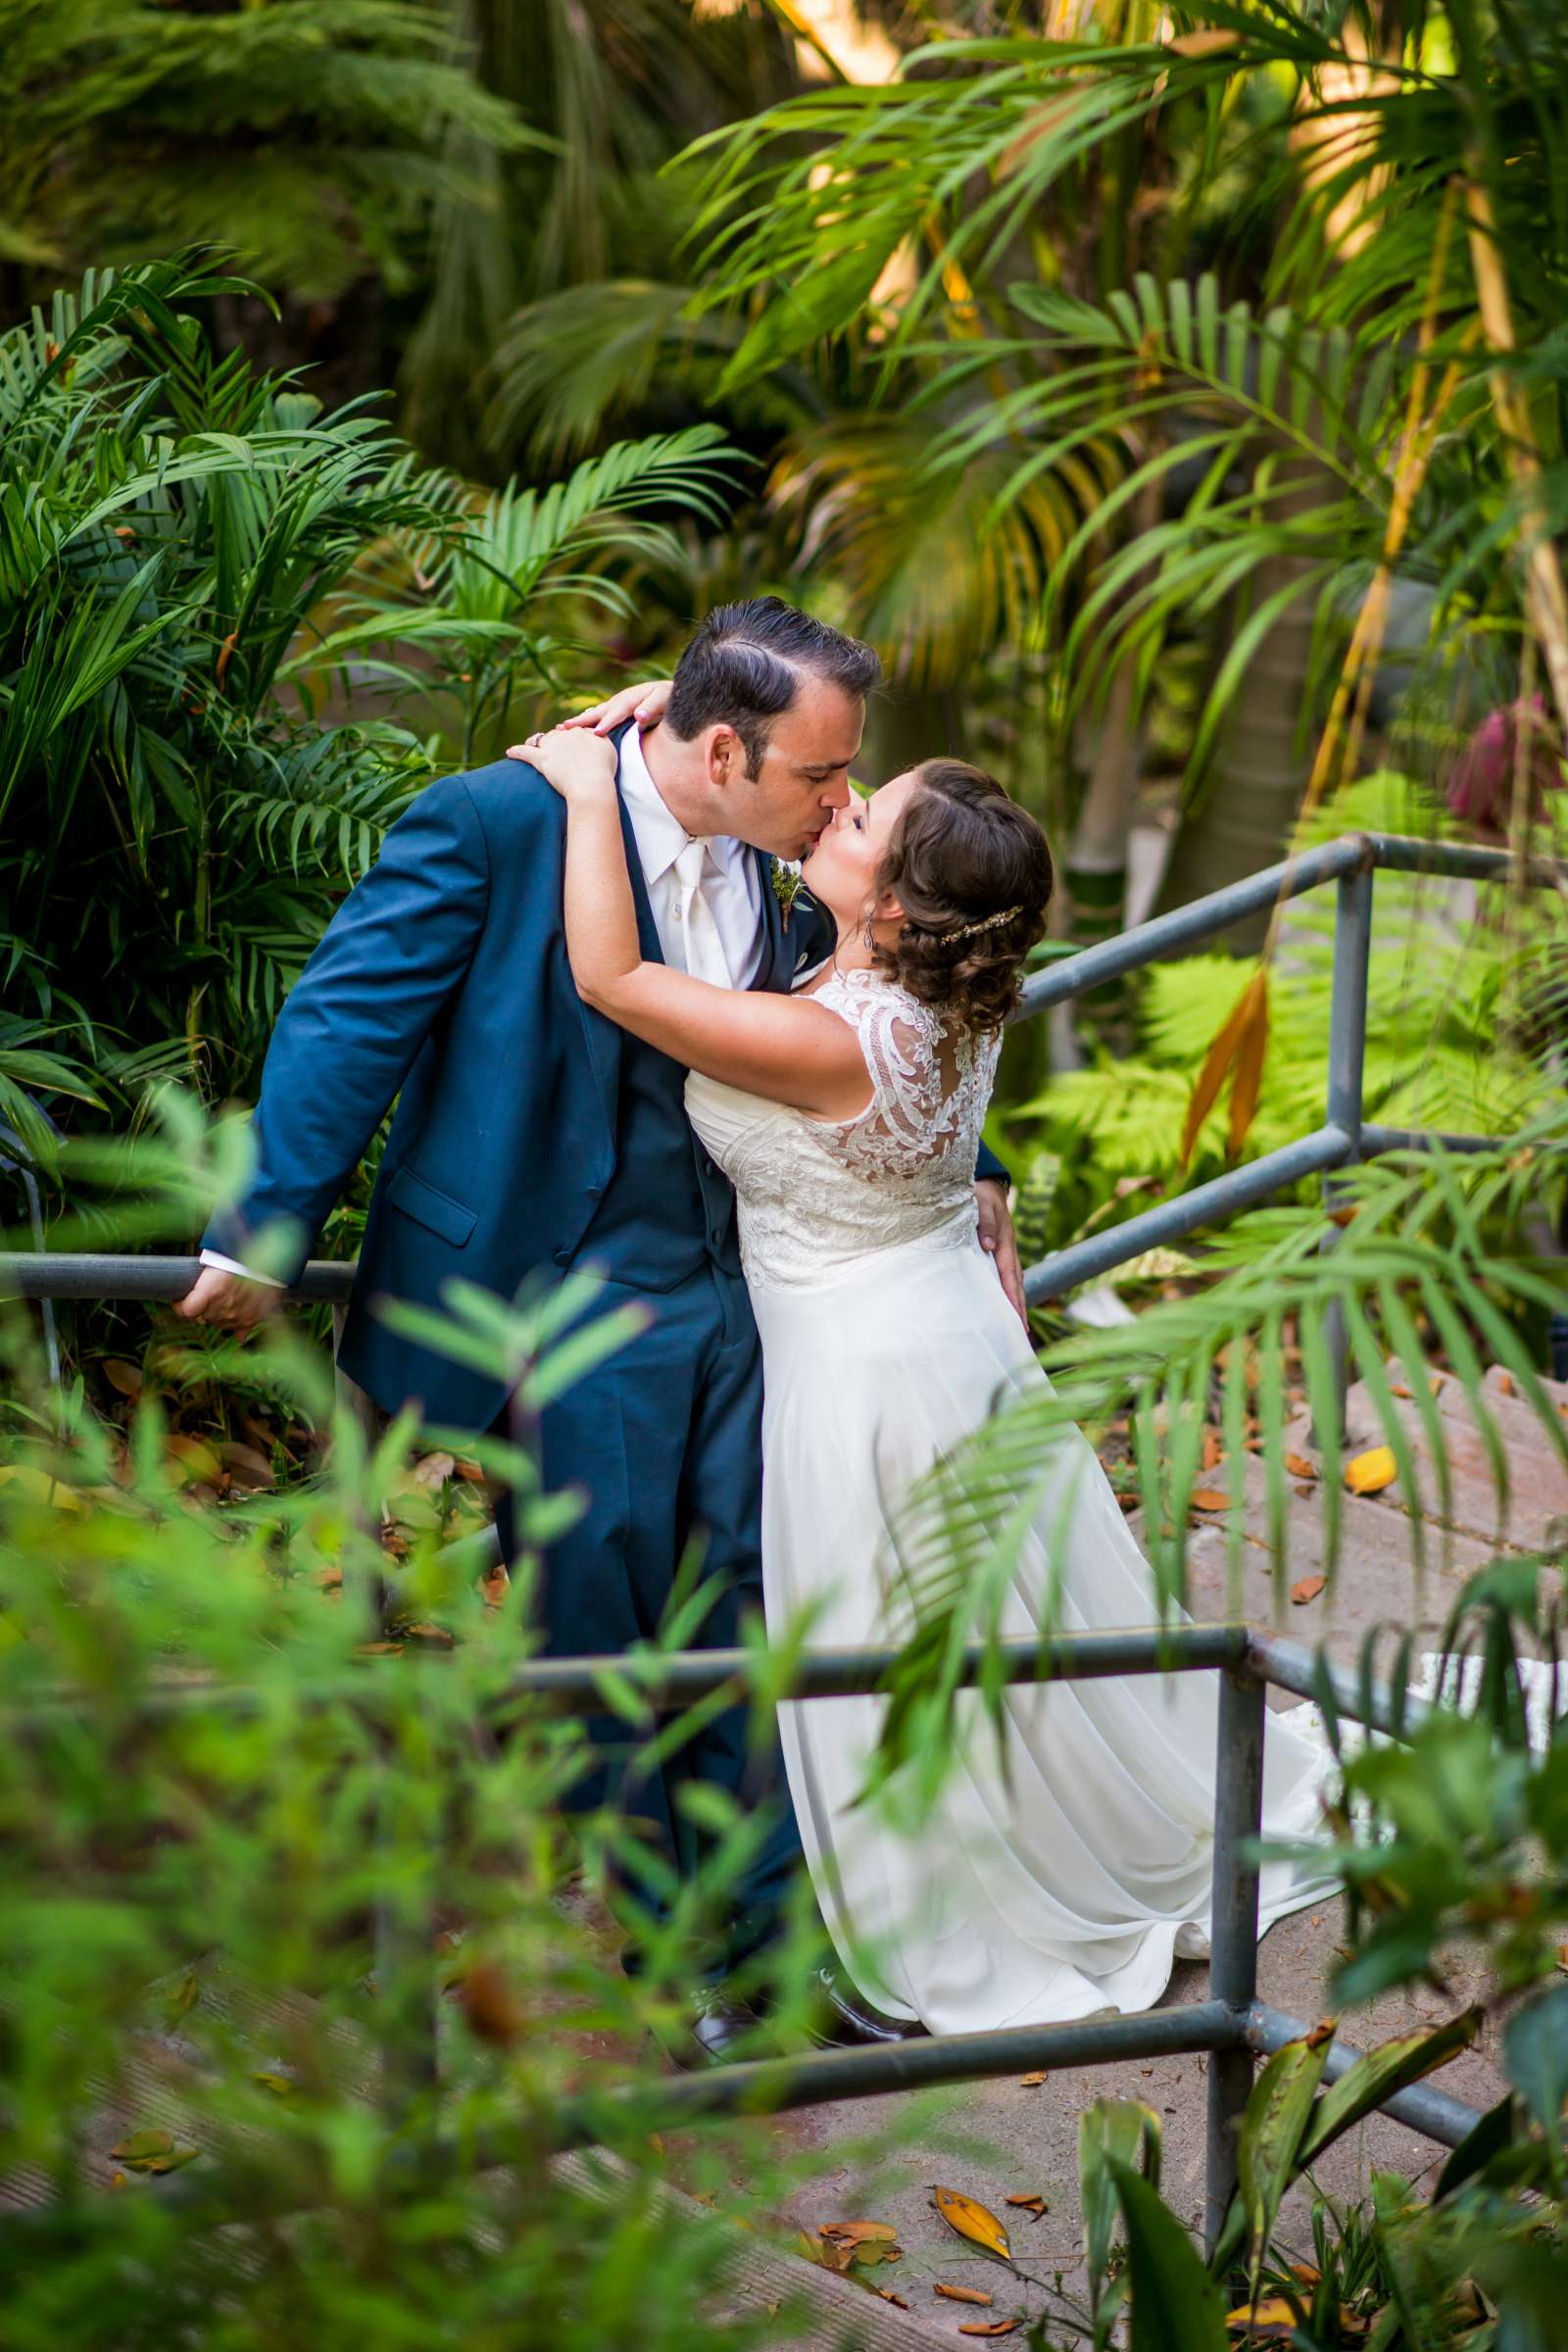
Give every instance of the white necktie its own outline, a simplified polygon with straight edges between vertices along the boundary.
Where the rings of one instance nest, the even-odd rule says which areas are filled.
[[[689,840],[673,863],[677,887],[675,913],[676,934],[674,957],[688,974],[728,989],[733,983],[713,911],[701,888],[709,845],[705,839]]]

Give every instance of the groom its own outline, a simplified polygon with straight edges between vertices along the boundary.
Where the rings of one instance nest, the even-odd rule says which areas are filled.
[[[431,784],[388,833],[378,861],[339,909],[287,1001],[270,1041],[255,1121],[257,1171],[246,1200],[215,1221],[181,1314],[237,1329],[251,1325],[276,1296],[246,1273],[265,1228],[288,1237],[279,1271],[292,1280],[394,1098],[398,1103],[369,1212],[339,1362],[390,1413],[416,1400],[429,1422],[480,1432],[504,1425],[507,1399],[497,1381],[393,1333],[376,1313],[385,1298],[435,1306],[455,1277],[512,1298],[527,1280],[593,1265],[606,1277],[605,1308],[634,1298],[652,1313],[648,1330],[543,1410],[539,1433],[545,1490],[581,1485],[587,1509],[547,1554],[542,1604],[547,1654],[612,1653],[655,1634],[689,1544],[723,1592],[698,1639],[724,1647],[760,1601],[760,1354],[737,1254],[731,1188],[695,1140],[683,1108],[683,1070],[584,1005],[571,982],[562,924],[564,805],[527,765],[507,760]],[[784,989],[833,944],[808,900],[783,912],[769,859],[799,859],[847,801],[868,695],[881,677],[876,654],[772,596],[722,607],[705,619],[679,662],[663,723],[642,742],[634,726],[619,736],[621,815],[644,953],[735,987]],[[635,1808],[676,1871],[693,1866],[678,1782],[693,1775],[753,1805],[744,1708],[730,1709],[637,1788]],[[776,1766],[778,1822],[735,1894],[721,1968],[736,1965],[774,1934],[801,1850]],[[978,1184],[982,1236],[1011,1291],[1016,1267],[1000,1170]],[[880,2038],[893,2031],[834,1976],[824,1987],[835,2039]],[[749,2022],[718,1989],[702,2000],[693,2030],[705,2054],[721,2057]],[[625,1731],[610,1720],[589,1727],[607,1751]],[[511,1512],[497,1512],[509,1558]]]

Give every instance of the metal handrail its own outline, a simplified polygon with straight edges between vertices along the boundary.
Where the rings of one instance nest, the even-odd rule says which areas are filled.
[[[1036,2066],[1088,2065],[1177,2050],[1208,2052],[1205,2239],[1212,2250],[1238,2181],[1239,2122],[1250,2093],[1255,2059],[1307,2030],[1256,1998],[1258,1868],[1244,1848],[1260,1834],[1266,1685],[1318,1696],[1326,1682],[1341,1716],[1395,1734],[1422,1720],[1426,1702],[1359,1684],[1301,1646],[1243,1625],[1122,1629],[1003,1643],[1000,1670],[1008,1683],[1206,1668],[1220,1673],[1210,1935],[1210,1999],[1162,2011],[755,2062],[662,2085],[657,2112],[672,2125],[714,2113],[837,2101],[923,2083],[975,2080]],[[1025,1018],[1224,930],[1237,920],[1333,881],[1338,892],[1325,1123],[1310,1135],[1041,1261],[1026,1277],[1030,1299],[1050,1298],[1288,1185],[1396,1148],[1487,1149],[1492,1139],[1437,1136],[1366,1123],[1362,1103],[1373,876],[1378,868],[1565,888],[1568,863],[1378,834],[1349,834],[1033,973],[1014,1017]],[[0,1257],[0,1291],[24,1298],[179,1298],[196,1278],[197,1258],[25,1253]],[[759,1665],[748,1653],[695,1651],[635,1662],[651,1707],[669,1707],[725,1684],[748,1684]],[[808,1652],[790,1686],[798,1700],[879,1689],[897,1651]],[[1479,2112],[1424,2084],[1382,2103],[1383,2111],[1444,2144],[1456,2145],[1479,2121]],[[509,1682],[509,1694],[593,1698],[611,1659],[533,1659]],[[341,1304],[353,1284],[353,1262],[316,1260],[307,1267],[292,1296]],[[433,2081],[436,2024],[432,2009],[422,2049],[382,2048],[387,2083]],[[555,2144],[577,2145],[602,2133],[612,2101],[577,2100],[556,2117]],[[184,1684],[150,1695],[148,1712],[244,1703],[234,1688]],[[464,2164],[506,2161],[516,2149],[507,2135],[458,2151]],[[1332,2081],[1360,2054],[1335,2041],[1326,2072]],[[988,1652],[972,1644],[960,1679],[972,1685]],[[529,2119],[528,2155],[538,2155],[538,2119]],[[1344,1336],[1337,1357],[1343,1396]]]
[[[1568,890],[1568,860],[1515,858],[1507,852],[1368,831],[1343,835],[1104,941],[1062,957],[1026,979],[1012,1020],[1024,1020],[1223,932],[1237,921],[1333,882],[1338,887],[1326,1108],[1323,1126],[1286,1146],[1054,1252],[1026,1270],[1030,1303],[1059,1297],[1156,1247],[1168,1245],[1303,1180],[1397,1150],[1428,1148],[1436,1143],[1454,1152],[1491,1149],[1496,1140],[1384,1126],[1364,1120],[1362,1103],[1373,875],[1378,869]],[[0,1252],[0,1294],[37,1300],[67,1298],[171,1302],[186,1295],[200,1270],[197,1256]],[[308,1263],[290,1296],[302,1301],[345,1303],[352,1290],[357,1261],[316,1259]]]
[[[1003,1680],[1015,1683],[1218,1670],[1221,1679],[1215,1752],[1216,1797],[1211,1882],[1209,1998],[1170,2008],[751,2061],[662,2082],[652,2094],[639,2084],[566,2099],[548,2120],[531,2113],[524,2133],[504,2129],[415,2152],[415,2167],[480,2169],[599,2142],[617,2115],[635,2114],[638,2129],[676,2129],[715,2115],[781,2111],[1030,2071],[1187,2053],[1206,2053],[1205,2242],[1213,2250],[1238,2182],[1240,2123],[1251,2091],[1254,2063],[1309,2028],[1258,1999],[1256,1970],[1259,1869],[1250,1848],[1261,1836],[1266,1687],[1331,1697],[1341,1717],[1396,1737],[1414,1731],[1431,1713],[1430,1703],[1329,1664],[1299,1643],[1241,1623],[1112,1629],[1004,1641],[1000,1651]],[[635,1660],[635,1685],[654,1710],[670,1711],[718,1689],[755,1684],[765,1663],[746,1650],[655,1654]],[[798,1700],[876,1691],[901,1653],[888,1645],[806,1652],[794,1663],[788,1695]],[[627,1659],[533,1659],[509,1678],[496,1703],[505,1710],[522,1692],[592,1704],[609,1670],[627,1676]],[[1481,2120],[1480,2111],[1426,2083],[1380,2101],[1378,2110],[1443,2145],[1457,2146]],[[435,2084],[438,2030],[434,2001],[420,2013],[418,2042],[384,2041],[382,2077],[394,2097]],[[242,1686],[177,1683],[139,1700],[139,1715],[245,1707],[253,1696]],[[220,2173],[169,2183],[165,2200],[231,2219],[236,2194]],[[79,1693],[61,1693],[7,1711],[13,1728],[87,1704]],[[971,1687],[997,1665],[985,1643],[965,1645],[957,1682]],[[0,2215],[0,2241],[49,2230],[48,2214]],[[268,2184],[247,2173],[240,2195],[249,2220],[270,2212]],[[1338,2080],[1363,2053],[1336,2038],[1329,2048],[1325,2079]],[[386,1661],[363,1660],[360,1703],[374,1705],[363,1681],[386,1670]],[[398,1955],[409,1950],[408,1924],[401,1924]]]

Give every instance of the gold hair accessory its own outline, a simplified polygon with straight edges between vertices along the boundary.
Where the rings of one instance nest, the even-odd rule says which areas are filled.
[[[946,938],[953,941],[961,940],[1000,927],[1016,917],[1022,910],[1021,903],[998,911],[986,917],[972,921],[947,933]]]

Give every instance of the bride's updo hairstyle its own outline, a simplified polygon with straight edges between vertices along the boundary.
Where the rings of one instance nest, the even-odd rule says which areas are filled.
[[[907,916],[895,943],[875,948],[875,963],[922,1003],[967,1030],[999,1028],[1017,1002],[1022,960],[1043,934],[1054,875],[1043,828],[986,771],[954,758],[935,758],[913,769],[917,787],[905,806],[877,880],[877,894],[896,894]]]

